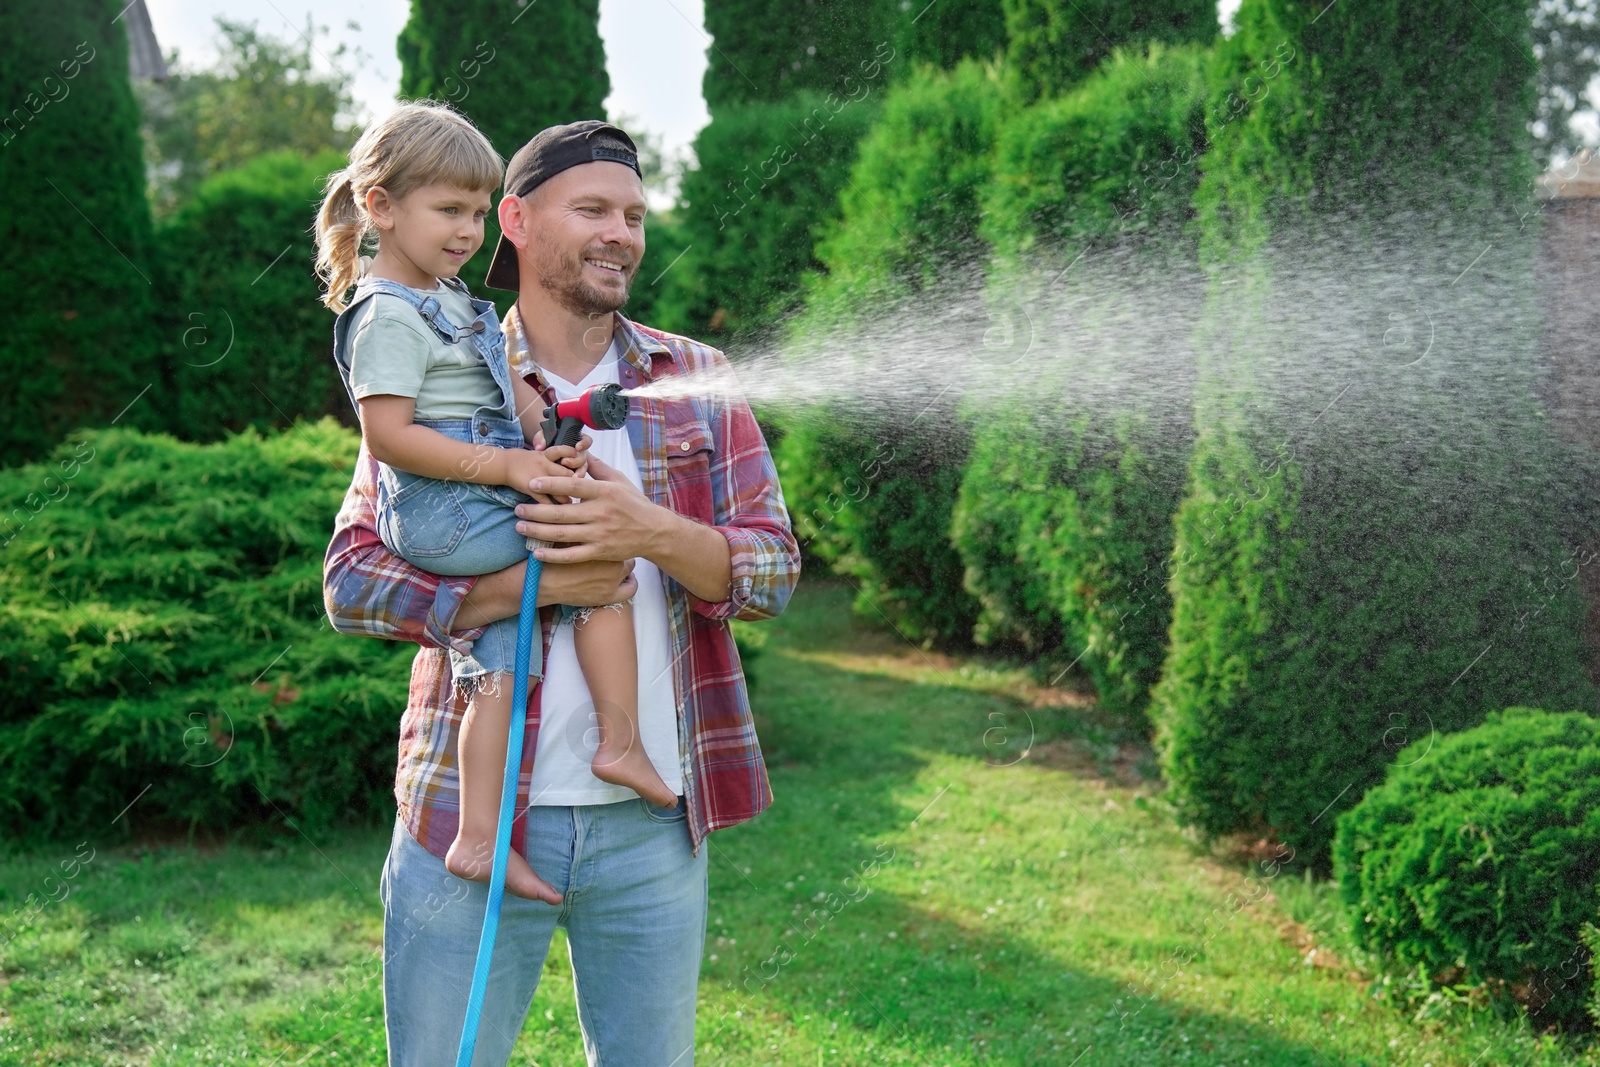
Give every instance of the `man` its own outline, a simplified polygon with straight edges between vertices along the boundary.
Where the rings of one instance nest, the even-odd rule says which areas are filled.
[[[545,672],[529,698],[513,845],[561,897],[561,904],[506,896],[473,1064],[505,1064],[530,1004],[554,927],[566,928],[586,1053],[591,1064],[691,1065],[697,981],[706,931],[707,833],[751,819],[772,802],[728,619],[771,619],[784,609],[799,575],[799,556],[769,451],[743,399],[634,397],[626,429],[591,432],[588,478],[544,478],[527,487],[575,503],[519,506],[520,532],[564,546],[545,550],[539,604],[601,605],[633,598],[640,683],[640,739],[657,772],[681,797],[676,807],[659,807],[590,773],[594,717],[567,627],[554,634],[554,613],[540,610]],[[385,1012],[391,1064],[434,1067],[455,1061],[488,886],[450,876],[442,863],[458,818],[455,746],[465,704],[453,693],[447,647],[519,609],[525,565],[477,578],[440,578],[388,553],[375,531],[376,464],[363,448],[325,562],[325,602],[335,629],[420,643],[400,733],[396,827],[383,875]],[[544,129],[512,158],[499,211],[503,231],[487,281],[519,295],[504,323],[511,366],[552,403],[609,380],[627,389],[727,364],[720,351],[633,323],[619,315],[643,256],[645,203],[634,143],[617,127],[588,121]]]

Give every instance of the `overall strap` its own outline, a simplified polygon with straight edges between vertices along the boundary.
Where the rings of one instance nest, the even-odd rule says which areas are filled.
[[[384,278],[369,278],[360,283],[350,307],[371,295],[386,294],[400,298],[415,310],[427,325],[447,344],[455,344],[471,335],[484,333],[485,327],[481,319],[475,319],[471,326],[458,328],[449,320],[437,298],[430,296],[422,297],[412,288]],[[468,295],[463,284],[457,278],[445,279],[445,284],[464,295]]]

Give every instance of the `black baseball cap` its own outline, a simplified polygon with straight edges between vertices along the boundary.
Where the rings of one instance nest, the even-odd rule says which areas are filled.
[[[513,156],[507,168],[504,189],[505,195],[524,196],[553,176],[572,167],[595,161],[610,161],[628,166],[642,177],[635,144],[620,128],[598,120],[583,120],[573,123],[549,127],[539,132]],[[519,276],[516,248],[502,233],[485,280],[489,286],[510,291],[519,290]]]

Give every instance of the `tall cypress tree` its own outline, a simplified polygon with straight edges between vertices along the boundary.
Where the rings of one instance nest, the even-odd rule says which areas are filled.
[[[411,15],[396,44],[402,65],[401,96],[408,98],[428,97],[452,103],[476,124],[506,158],[545,126],[604,116],[604,101],[611,91],[599,29],[599,0],[537,0],[508,17],[505,0],[413,0]]]
[[[0,335],[0,372],[7,384],[0,392],[0,462],[10,465],[42,455],[74,426],[105,424],[127,409],[117,424],[148,428],[162,425],[169,392],[162,383],[152,326],[154,268],[151,261],[152,227],[146,198],[138,110],[130,85],[127,35],[114,0],[62,0],[46,19],[25,5],[0,5],[0,124],[0,194],[7,205],[0,217],[0,231],[10,252],[0,270],[0,282],[9,296],[7,327]]]
[[[885,0],[707,0],[704,11],[705,29],[712,39],[702,91],[713,120],[723,107],[745,103],[780,101],[806,89],[848,95],[853,90],[842,82],[845,77],[859,77],[859,64],[873,58],[879,44],[890,40],[897,25],[898,10]]]
[[[501,0],[413,0],[411,14],[396,43],[401,63],[401,97],[416,99],[426,97],[451,103],[483,131],[506,160],[542,128],[584,119],[605,118],[604,102],[611,89],[599,27],[599,0],[531,0],[519,10]],[[512,297],[482,286],[500,231],[493,212],[485,223],[485,246],[461,274],[476,295],[497,300],[505,309]]]
[[[1520,225],[1533,171],[1526,124],[1534,90],[1526,5],[1519,0],[1489,0],[1477,5],[1399,0],[1330,7],[1319,0],[1246,0],[1220,56],[1198,207],[1213,288],[1201,334],[1195,446],[1171,564],[1172,640],[1152,711],[1164,768],[1183,818],[1208,833],[1272,834],[1323,867],[1337,814],[1354,804],[1407,742],[1474,726],[1491,710],[1512,705],[1594,710],[1596,692],[1582,672],[1579,595],[1558,533],[1559,476],[1534,390],[1533,230]]]

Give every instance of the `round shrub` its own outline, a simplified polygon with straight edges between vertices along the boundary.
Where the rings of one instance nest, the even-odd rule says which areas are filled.
[[[1585,982],[1571,980],[1588,953],[1580,944],[1581,927],[1596,916],[1600,861],[1600,717],[1516,707],[1490,713],[1480,726],[1454,734],[1428,733],[1402,748],[1384,780],[1338,818],[1333,849],[1334,871],[1355,939],[1410,971],[1420,965],[1434,980],[1501,981],[1536,1014],[1571,1022],[1584,1016]]]

